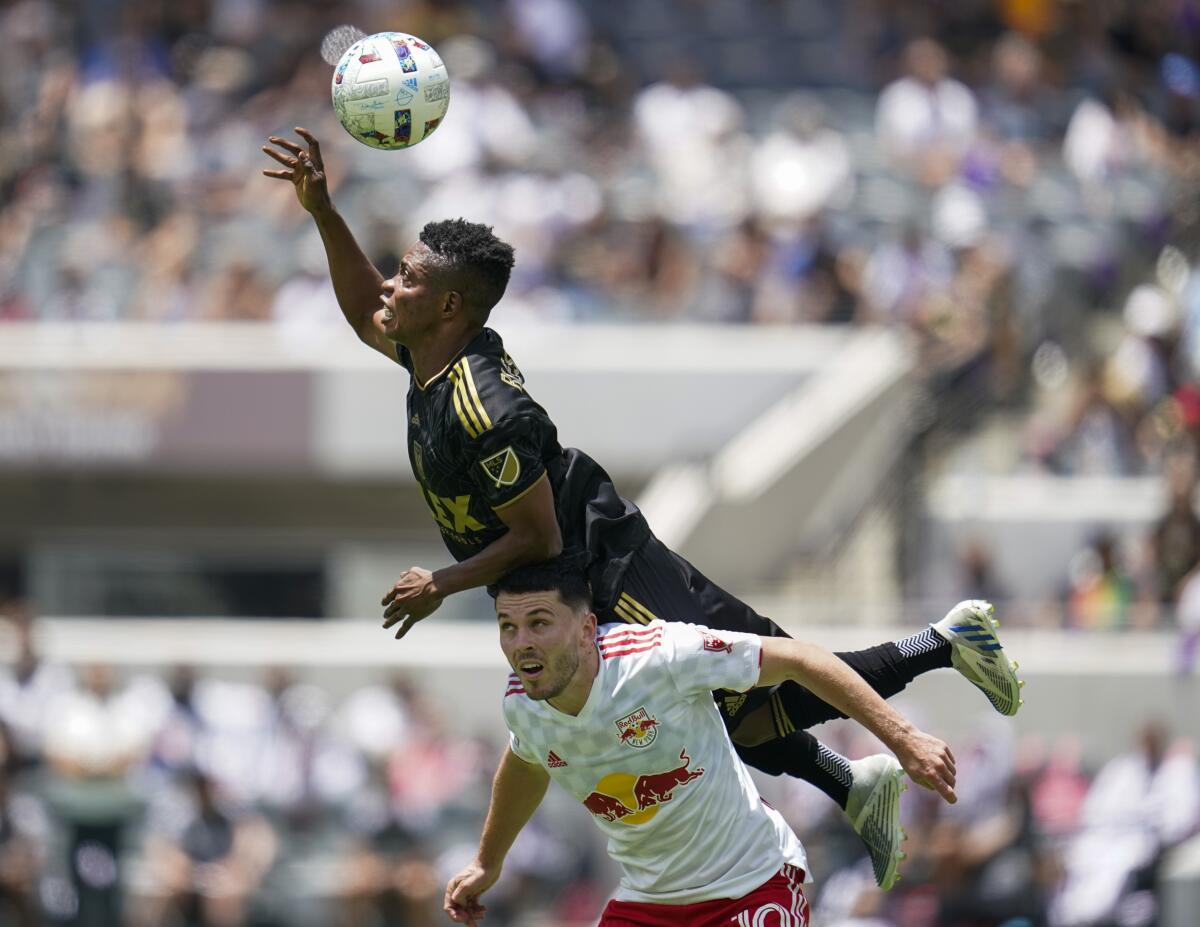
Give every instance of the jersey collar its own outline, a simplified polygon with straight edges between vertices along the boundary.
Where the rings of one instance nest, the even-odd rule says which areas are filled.
[[[423,384],[416,378],[414,366],[413,382],[422,393],[436,382],[458,363],[461,358],[486,337],[489,330],[485,328],[473,338],[440,370],[431,376]]]

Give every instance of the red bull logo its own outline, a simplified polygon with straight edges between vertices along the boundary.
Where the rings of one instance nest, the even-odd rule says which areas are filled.
[[[604,777],[583,801],[586,808],[594,815],[609,823],[619,822],[630,825],[643,824],[652,819],[661,805],[673,800],[675,790],[704,775],[704,767],[690,768],[690,760],[685,749],[680,753],[681,765],[661,773],[639,775],[635,777],[629,774],[617,773]]]
[[[656,740],[659,723],[643,706],[632,713],[614,722],[618,730],[618,739],[620,743],[637,748],[647,747]]]

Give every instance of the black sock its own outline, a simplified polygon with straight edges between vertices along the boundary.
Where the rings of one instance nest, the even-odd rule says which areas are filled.
[[[836,653],[838,657],[853,669],[883,698],[889,698],[904,690],[918,675],[937,668],[950,667],[951,646],[929,627],[921,632],[893,643],[886,643],[858,651]],[[799,730],[846,716],[804,687],[792,682],[784,682],[777,691],[785,713],[793,726]]]
[[[951,667],[951,645],[931,627],[927,627],[921,631],[885,646],[895,648],[900,658],[900,665],[910,681],[917,675],[934,669]]]
[[[798,730],[781,739],[776,739],[755,747],[735,746],[739,755],[746,764],[770,775],[787,774],[813,784],[844,809],[847,802],[851,780],[849,762],[843,757],[826,747],[807,731]]]

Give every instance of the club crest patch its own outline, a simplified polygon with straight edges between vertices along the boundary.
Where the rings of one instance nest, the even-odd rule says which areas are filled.
[[[630,714],[614,722],[618,730],[618,739],[620,743],[636,748],[642,748],[650,746],[656,740],[659,723],[643,706]]]
[[[480,464],[498,488],[515,484],[520,474],[520,467],[519,460],[510,445],[503,450],[481,461]]]
[[[733,646],[722,639],[711,633],[706,632],[703,636],[703,650],[713,652],[720,652],[733,653]]]
[[[414,443],[412,446],[412,454],[414,470],[417,477],[420,482],[425,483],[426,481],[423,458],[423,453],[421,445]]]

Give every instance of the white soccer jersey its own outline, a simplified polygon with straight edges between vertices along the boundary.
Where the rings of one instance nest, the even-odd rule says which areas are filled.
[[[582,802],[609,839],[608,851],[623,869],[617,900],[678,904],[741,897],[771,878],[788,862],[808,872],[804,848],[779,813],[763,802],[748,772],[736,754],[711,695],[711,689],[747,690],[757,684],[762,649],[757,635],[711,630],[700,626],[656,620],[645,626],[605,625],[598,630],[599,672],[583,710],[575,717],[526,696],[520,678],[511,674],[503,706],[513,752],[528,763],[542,765],[556,782]]]

